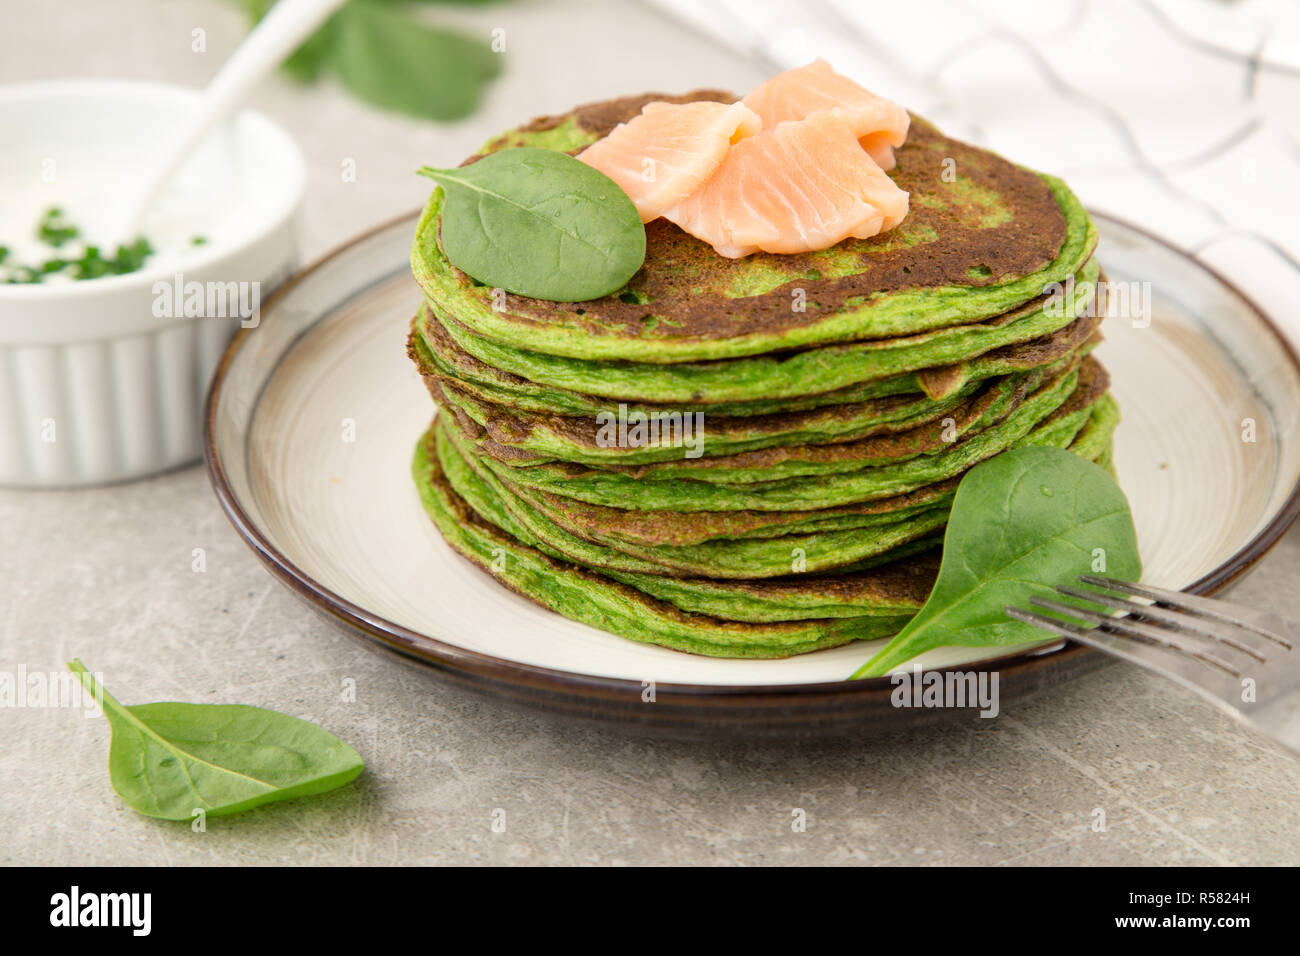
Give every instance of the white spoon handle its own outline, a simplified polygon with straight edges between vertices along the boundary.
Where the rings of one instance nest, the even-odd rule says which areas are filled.
[[[177,131],[130,199],[123,205],[119,228],[122,242],[134,238],[144,212],[213,126],[228,116],[252,89],[281,63],[331,15],[343,4],[346,0],[278,0],[206,86],[199,106]]]

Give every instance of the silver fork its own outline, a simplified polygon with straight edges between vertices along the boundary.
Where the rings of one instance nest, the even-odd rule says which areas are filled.
[[[1065,620],[1013,606],[1005,609],[1010,617],[1109,653],[1171,679],[1210,701],[1232,716],[1276,740],[1291,751],[1300,752],[1300,624],[1272,614],[1221,601],[1093,575],[1081,575],[1079,580],[1097,590],[1058,586],[1058,593],[1108,610],[1098,611],[1045,598],[1030,597],[1031,604],[1073,620]],[[1143,599],[1138,601],[1107,592],[1115,592]]]

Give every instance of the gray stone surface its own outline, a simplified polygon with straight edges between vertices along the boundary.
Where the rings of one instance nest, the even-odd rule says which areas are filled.
[[[318,619],[272,580],[225,522],[198,467],[133,484],[78,492],[0,492],[0,670],[52,671],[79,655],[129,702],[164,699],[254,703],[312,718],[356,745],[369,764],[361,781],[333,794],[209,822],[206,832],[140,818],[111,793],[106,777],[107,726],[65,709],[0,710],[0,862],[65,864],[508,863],[1294,864],[1300,855],[1300,763],[1160,680],[1116,664],[989,721],[975,721],[903,735],[816,745],[726,745],[637,739],[543,720],[449,688],[373,654]],[[417,206],[428,187],[409,173],[418,162],[454,160],[510,121],[585,99],[664,85],[664,56],[671,57],[671,85],[749,86],[754,68],[716,53],[640,7],[569,3],[522,3],[478,11],[429,11],[477,29],[506,25],[511,71],[473,122],[444,128],[377,114],[324,85],[301,91],[276,79],[256,99],[305,146],[312,169],[303,247],[312,257],[365,227]],[[243,27],[233,4],[146,0],[106,3],[31,4],[0,33],[0,83],[68,73],[145,76],[199,84],[237,41]],[[1293,531],[1234,596],[1300,618],[1297,572],[1300,534]],[[567,65],[566,43],[585,43],[592,56],[580,76]],[[641,39],[635,46],[602,42],[614,20]],[[190,30],[208,29],[208,59],[189,53]],[[358,159],[359,183],[343,184],[337,170],[346,156]],[[343,679],[356,680],[356,702],[340,699]],[[193,548],[205,549],[206,572],[191,570]],[[806,811],[806,833],[791,828],[795,808]],[[505,811],[505,833],[490,828],[496,810]]]

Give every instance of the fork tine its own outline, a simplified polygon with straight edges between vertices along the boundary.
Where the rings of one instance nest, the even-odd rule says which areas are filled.
[[[1196,596],[1147,585],[1087,574],[1078,576],[1080,581],[1098,587],[1110,589],[1160,602],[1170,607],[1207,618],[1234,625],[1260,635],[1289,650],[1295,647],[1291,638],[1277,631],[1283,624],[1275,615],[1255,615],[1236,608],[1222,601],[1212,601]]]
[[[1096,591],[1088,591],[1066,586],[1057,586],[1055,590],[1061,594],[1125,611],[1144,619],[1158,622],[1175,630],[1193,633],[1235,649],[1262,663],[1267,660],[1261,650],[1230,633],[1214,631],[1198,623],[1202,618],[1173,613],[1152,605],[1148,605]]]
[[[1242,713],[1231,703],[1240,693],[1238,681],[1217,669],[1206,668],[1183,652],[1167,646],[1148,643],[1098,629],[1088,629],[1067,624],[1046,616],[1014,607],[1006,607],[1005,611],[1010,617],[1109,653],[1126,661],[1146,668],[1174,680],[1197,693],[1238,719],[1242,719]]]
[[[1220,669],[1235,677],[1241,677],[1241,671],[1228,662],[1206,651],[1202,645],[1184,638],[1181,634],[1125,618],[1117,618],[1107,614],[1090,611],[1044,598],[1030,597],[1030,603],[1054,612],[1082,619],[1096,624],[1104,631],[1172,648]]]
[[[1015,620],[1038,627],[1063,637],[1073,639],[1081,639],[1082,635],[1086,634],[1088,630],[1081,626],[1064,622],[1059,620],[1014,606],[1006,606],[1003,611]]]

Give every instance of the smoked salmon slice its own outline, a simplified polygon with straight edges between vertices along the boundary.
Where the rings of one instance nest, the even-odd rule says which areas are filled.
[[[905,142],[910,119],[903,107],[874,94],[836,72],[822,59],[785,72],[757,87],[741,102],[648,103],[641,113],[580,153],[577,158],[609,176],[632,199],[643,223],[663,216],[712,246],[719,255],[735,259],[759,252],[791,254],[825,249],[848,238],[868,238],[894,227],[907,215],[909,198],[884,172],[895,165],[894,149]]]
[[[746,105],[700,101],[682,104],[657,102],[646,105],[639,116],[613,130],[576,157],[608,176],[628,194],[644,223],[662,216],[667,209],[693,193],[721,166],[733,144],[759,132],[763,123]]]
[[[709,243],[723,257],[738,258],[760,251],[789,254],[824,249],[850,237],[869,238],[898,224],[908,212],[908,193],[899,188],[859,144],[861,124],[844,110],[817,112],[795,122],[781,122],[734,144],[713,176],[663,214],[689,233]]]
[[[893,150],[905,141],[909,126],[909,115],[901,106],[874,94],[837,72],[825,60],[819,59],[805,66],[783,72],[755,88],[742,102],[760,117],[764,129],[770,129],[783,122],[803,120],[822,111],[839,110],[846,114],[862,146],[883,170],[892,169],[895,163]]]

